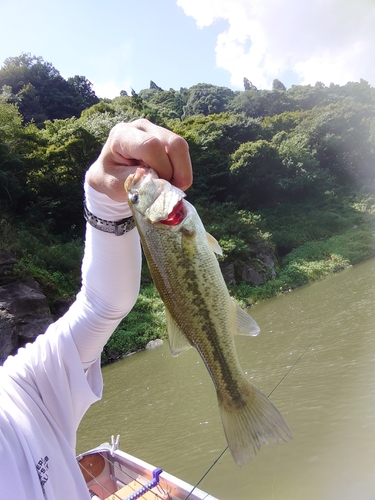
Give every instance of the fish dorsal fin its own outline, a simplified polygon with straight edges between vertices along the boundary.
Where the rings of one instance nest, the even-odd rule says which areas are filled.
[[[206,235],[208,243],[212,251],[216,253],[217,254],[222,255],[223,253],[223,252],[218,242],[212,235],[207,232],[206,231]]]
[[[260,328],[254,319],[247,313],[236,303],[232,299],[232,308],[233,314],[232,316],[234,320],[235,324],[233,330],[235,334],[251,336],[256,336],[260,333]]]
[[[168,337],[169,341],[169,345],[172,356],[178,356],[182,352],[192,347],[188,340],[177,325],[171,315],[167,308],[166,310],[167,328]]]

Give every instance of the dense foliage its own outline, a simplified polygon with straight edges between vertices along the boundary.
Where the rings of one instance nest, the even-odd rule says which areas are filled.
[[[22,53],[21,56],[7,58],[0,70],[0,87],[7,96],[8,100],[18,104],[20,112],[26,122],[33,122],[40,124],[47,120],[62,119],[80,115],[83,110],[99,101],[92,89],[92,84],[85,77],[76,75],[66,81],[50,63],[46,62],[41,58]]]
[[[244,92],[200,83],[190,88],[163,90],[152,81],[149,88],[129,96],[124,92],[113,100],[97,100],[88,79],[79,75],[65,81],[54,67],[39,57],[22,54],[19,58],[8,58],[0,70],[0,161],[1,248],[19,258],[19,276],[29,274],[39,279],[52,303],[61,296],[73,296],[78,289],[84,224],[82,217],[82,183],[85,170],[96,157],[112,126],[119,122],[145,117],[178,133],[188,140],[194,168],[194,185],[188,192],[188,199],[196,205],[208,230],[220,241],[225,255],[220,261],[224,271],[229,266],[250,265],[259,271],[260,261],[255,248],[266,248],[276,259],[275,273],[265,274],[266,283],[260,286],[245,284],[237,272],[232,292],[246,303],[298,286],[371,256],[374,248],[375,142],[375,89],[363,80],[343,85],[292,86],[288,91],[282,83],[275,79],[272,90],[258,90],[248,80],[244,80]],[[117,346],[119,352],[132,350],[163,330],[162,309],[145,270],[143,277],[143,292],[133,313],[127,318],[106,349],[107,356]],[[126,338],[120,331],[130,332]]]

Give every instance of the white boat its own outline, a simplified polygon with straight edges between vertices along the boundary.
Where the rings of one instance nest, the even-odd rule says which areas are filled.
[[[120,450],[119,445],[119,435],[116,440],[112,437],[111,444],[106,443],[78,456],[77,460],[86,482],[88,489],[93,500],[134,500],[138,498],[146,500],[218,500],[218,499],[180,479]]]

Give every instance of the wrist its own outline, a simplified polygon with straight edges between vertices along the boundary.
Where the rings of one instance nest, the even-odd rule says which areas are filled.
[[[87,222],[96,229],[108,233],[112,233],[119,237],[135,227],[135,222],[131,214],[129,206],[127,202],[116,202],[103,193],[97,191],[86,182],[84,187],[85,193],[84,212],[84,216]]]
[[[115,221],[132,215],[130,208],[127,202],[123,202],[115,201],[104,194],[94,189],[85,181],[84,188],[86,205],[89,211],[99,217],[105,220]]]

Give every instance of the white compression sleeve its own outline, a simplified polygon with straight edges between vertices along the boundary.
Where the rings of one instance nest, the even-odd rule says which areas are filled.
[[[98,358],[106,342],[123,317],[129,313],[138,296],[140,280],[141,260],[141,248],[137,228],[121,236],[103,232],[87,224],[85,250],[82,267],[82,287],[74,303],[64,318],[69,321],[69,327],[85,369]],[[116,221],[131,215],[128,204],[115,202],[105,195],[96,191],[85,183],[86,204],[90,212],[99,217],[106,220]]]

